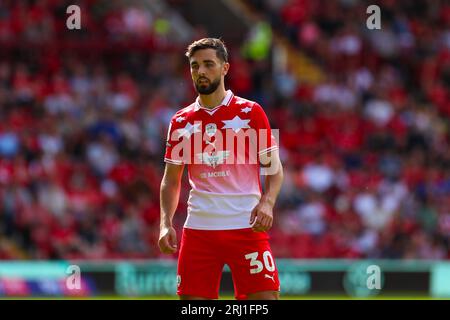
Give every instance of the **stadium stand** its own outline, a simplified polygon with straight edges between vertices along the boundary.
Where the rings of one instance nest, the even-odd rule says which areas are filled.
[[[382,30],[368,31],[365,26],[367,1],[251,0],[251,8],[273,26],[275,37],[283,36],[321,68],[326,78],[315,85],[299,81],[289,69],[281,73],[272,66],[271,52],[257,59],[248,54],[243,43],[227,43],[231,51],[231,71],[227,84],[236,94],[260,102],[265,108],[273,127],[280,130],[281,155],[285,171],[285,182],[275,210],[275,224],[270,233],[275,257],[304,258],[331,258],[450,259],[450,6],[444,1],[383,1]],[[179,16],[184,0],[166,1],[163,7],[140,7],[130,1],[78,1],[82,8],[82,31],[68,31],[65,27],[67,1],[5,1],[0,3],[0,259],[105,259],[162,258],[156,244],[159,226],[159,191],[167,126],[172,115],[195,98],[183,50],[190,40],[208,35],[206,28],[188,24]],[[188,187],[186,179],[175,222],[180,226],[185,216]]]

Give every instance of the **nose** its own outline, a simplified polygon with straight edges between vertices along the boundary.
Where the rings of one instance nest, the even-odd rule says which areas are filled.
[[[204,76],[206,73],[206,68],[203,66],[199,66],[198,72],[199,76]]]

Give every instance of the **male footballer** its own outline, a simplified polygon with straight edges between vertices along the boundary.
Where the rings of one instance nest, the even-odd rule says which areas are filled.
[[[183,169],[187,166],[191,189],[188,201],[188,211],[182,234],[178,261],[177,292],[181,300],[217,299],[223,267],[227,263],[232,273],[236,299],[265,300],[278,300],[280,287],[277,269],[270,247],[267,232],[272,227],[274,206],[283,181],[283,171],[278,152],[278,147],[263,109],[258,103],[235,96],[230,90],[225,90],[224,79],[230,68],[227,49],[221,39],[205,38],[189,44],[186,54],[189,61],[193,83],[198,95],[196,101],[189,106],[178,111],[171,120],[168,132],[165,157],[165,170],[160,189],[161,214],[159,244],[161,252],[171,254],[177,252],[177,237],[172,222],[178,203]],[[260,172],[264,173],[264,188],[261,187]]]

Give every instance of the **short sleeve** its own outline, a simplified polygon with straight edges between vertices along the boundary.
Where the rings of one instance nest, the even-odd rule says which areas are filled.
[[[178,152],[176,146],[182,141],[177,136],[177,132],[176,132],[178,128],[177,124],[175,120],[176,118],[176,114],[171,120],[167,131],[166,146],[164,160],[164,162],[177,165],[182,165],[184,164],[182,152]]]
[[[252,109],[252,118],[253,126],[257,131],[257,144],[258,144],[257,148],[259,156],[264,154],[278,149],[277,141],[270,126],[269,121],[266,114],[263,109],[259,104],[255,103]]]

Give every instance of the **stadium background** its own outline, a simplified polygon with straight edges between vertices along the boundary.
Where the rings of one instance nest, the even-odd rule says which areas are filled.
[[[225,84],[237,94],[260,103],[265,109],[273,128],[280,129],[280,151],[286,178],[275,209],[275,225],[270,232],[272,249],[279,262],[285,297],[362,296],[450,297],[450,156],[449,135],[450,98],[450,6],[446,1],[270,0],[136,0],[24,1],[2,0],[0,10],[0,296],[115,296],[174,297],[176,256],[163,256],[157,249],[159,209],[159,185],[162,175],[165,138],[170,117],[179,109],[191,103],[195,97],[184,52],[188,43],[205,36],[221,37],[230,49],[231,69]],[[367,265],[378,264],[383,272],[382,290],[366,290]],[[67,290],[68,265],[79,265],[82,273],[82,290]],[[81,7],[81,30],[68,30],[66,8],[73,3]],[[381,9],[381,30],[366,29],[367,7],[376,3]],[[188,187],[185,179],[175,222],[179,232],[185,217]],[[231,296],[230,274],[226,271],[222,280],[222,294]]]

